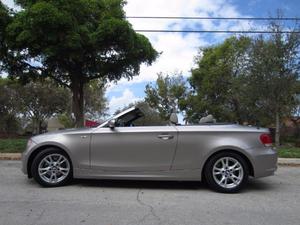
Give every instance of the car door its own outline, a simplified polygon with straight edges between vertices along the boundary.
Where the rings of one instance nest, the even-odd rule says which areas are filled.
[[[175,127],[171,126],[152,126],[150,127],[116,127],[113,129],[106,127],[99,128],[92,134],[91,143],[91,168],[93,169],[111,171],[158,171],[169,170],[171,166],[174,157],[178,135]]]

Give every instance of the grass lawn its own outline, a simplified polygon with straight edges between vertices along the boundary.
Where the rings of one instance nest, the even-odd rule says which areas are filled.
[[[282,158],[300,158],[300,148],[298,147],[289,147],[283,146],[278,148],[278,156]]]
[[[0,139],[0,153],[20,153],[24,151],[26,147],[27,141],[27,139],[23,138],[12,138],[10,139]]]

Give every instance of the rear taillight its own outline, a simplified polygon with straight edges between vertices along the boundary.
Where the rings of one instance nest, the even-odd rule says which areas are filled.
[[[272,139],[270,135],[270,134],[265,133],[260,135],[260,139],[261,143],[267,147],[273,146],[272,145]]]

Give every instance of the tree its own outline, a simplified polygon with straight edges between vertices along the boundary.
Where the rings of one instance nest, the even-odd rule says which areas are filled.
[[[1,72],[6,70],[7,57],[8,51],[7,43],[5,37],[5,30],[11,19],[8,9],[0,2],[0,75],[1,73]]]
[[[254,93],[254,99],[256,107],[259,108],[261,113],[272,120],[275,124],[276,129],[275,136],[275,142],[278,147],[280,143],[280,122],[283,116],[290,116],[297,105],[298,102],[296,97],[300,69],[299,58],[300,36],[296,33],[285,34],[281,33],[282,27],[275,23],[271,23],[270,30],[277,32],[266,38],[260,36],[253,41],[252,49],[250,57],[250,75],[248,78],[251,92]]]
[[[62,113],[66,111],[70,97],[69,92],[64,88],[58,86],[52,81],[46,80],[41,81],[31,82],[23,86],[18,84],[17,96],[18,102],[20,108],[20,112],[26,117],[32,121],[33,127],[33,133],[37,134],[41,132],[41,125],[46,119],[51,117],[56,114]]]
[[[48,118],[57,113],[65,112],[70,98],[69,91],[56,85],[51,81],[47,80],[32,82],[29,83],[24,86],[17,81],[6,78],[0,78],[0,118],[1,130],[6,133],[16,132],[20,126],[20,119],[25,118],[31,120],[33,125],[33,133],[40,133],[41,124]]]
[[[292,115],[290,119],[296,129],[294,135],[294,137],[300,141],[300,82],[298,79],[295,86],[296,93],[295,100],[296,100],[296,104],[292,113]]]
[[[85,113],[90,119],[94,119],[98,120],[101,117],[106,115],[107,107],[107,100],[105,96],[105,87],[102,81],[98,79],[99,80],[94,80],[90,82],[85,86],[84,105]]]
[[[2,78],[0,76],[0,132],[7,133],[5,134],[15,133],[18,131],[19,127],[19,123],[18,117],[19,107],[16,89],[11,87],[15,85],[14,82],[9,80],[10,79]]]
[[[246,101],[247,101],[247,94],[245,91],[244,82],[244,78],[248,71],[247,72],[249,49],[250,49],[251,39],[247,37],[242,36],[240,37],[230,37],[220,44],[215,46],[203,48],[196,59],[196,68],[192,69],[192,74],[189,81],[194,93],[187,98],[184,105],[187,110],[187,118],[189,122],[198,122],[201,117],[211,114],[218,120],[225,121],[238,121],[240,122],[249,120],[249,118]]]
[[[85,118],[87,118],[95,120],[99,120],[101,117],[106,116],[107,106],[107,100],[105,96],[105,87],[102,81],[98,79],[96,79],[92,81],[85,85],[84,90],[85,93],[84,98],[84,112]],[[66,109],[67,107],[67,110],[61,114],[58,115],[58,118],[61,124],[63,124],[65,128],[71,128],[75,126],[75,122],[73,118],[72,113],[70,101],[69,100]],[[71,93],[68,95],[71,96]]]
[[[184,107],[181,107],[182,101],[187,97],[188,93],[188,88],[185,80],[182,75],[176,74],[173,76],[167,75],[165,76],[161,73],[159,73],[155,84],[150,84],[146,85],[145,93],[146,93],[145,101],[154,109],[155,109],[159,112],[160,116],[163,120],[169,120],[170,114],[173,112],[178,112]]]
[[[275,141],[277,146],[279,145],[280,131],[280,122],[283,116],[290,116],[293,112],[298,103],[296,95],[299,91],[298,84],[300,66],[299,61],[300,39],[298,33],[283,34],[281,26],[275,23],[271,23],[270,29],[274,34],[267,36],[260,36],[251,38],[247,37],[233,37],[226,39],[224,43],[215,46],[204,48],[197,60],[197,67],[192,70],[192,75],[190,79],[190,83],[193,89],[193,94],[189,96],[186,101],[187,116],[189,121],[195,122],[208,114],[213,114],[218,120],[227,121],[249,122],[252,123],[259,121],[261,126],[268,126],[274,123],[276,127]]]
[[[59,84],[69,88],[72,92],[72,110],[75,116],[77,126],[83,126],[84,110],[84,86],[94,79],[101,79],[102,82],[119,80],[123,77],[129,79],[138,74],[141,63],[151,64],[156,58],[158,54],[145,36],[136,33],[129,22],[125,18],[123,7],[126,1],[120,0],[69,0],[61,1],[51,0],[47,1],[39,0],[18,0],[17,2],[23,9],[15,14],[12,21],[7,27],[7,38],[10,50],[13,54],[9,64],[9,75],[26,81],[33,77],[50,77]]]

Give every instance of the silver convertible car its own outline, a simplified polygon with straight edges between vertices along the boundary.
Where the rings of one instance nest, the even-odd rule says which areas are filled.
[[[239,191],[247,182],[249,176],[257,178],[272,175],[277,168],[277,153],[272,147],[272,142],[268,129],[231,124],[223,124],[205,120],[196,125],[179,125],[177,116],[173,113],[170,117],[170,123],[164,126],[135,126],[136,122],[144,115],[143,111],[137,107],[132,107],[108,120],[96,128],[67,130],[43,134],[31,138],[28,142],[26,150],[22,153],[22,170],[29,178],[33,177],[42,186],[51,187],[60,186],[69,182],[72,178],[115,179],[195,181],[205,180],[209,187],[217,191],[230,193]]]

